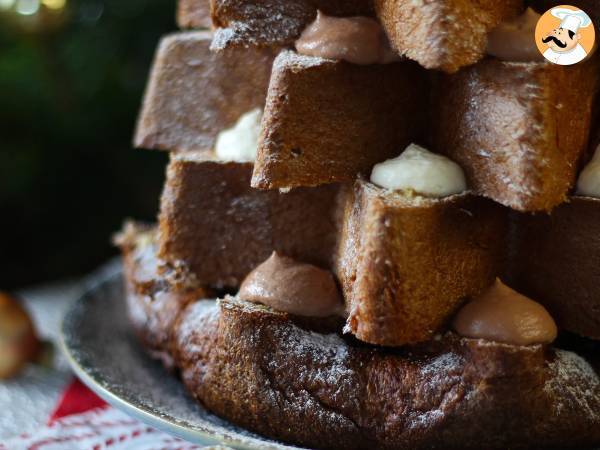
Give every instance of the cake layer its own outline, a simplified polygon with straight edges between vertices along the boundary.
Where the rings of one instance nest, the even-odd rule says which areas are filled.
[[[210,11],[210,0],[178,0],[177,5],[177,13],[176,17],[178,26],[183,29],[212,28],[212,23]]]
[[[587,448],[600,444],[600,382],[597,370],[577,354],[540,345],[521,347],[479,340],[463,339],[450,335],[423,345],[391,352],[345,340],[335,334],[322,334],[296,325],[289,316],[231,298],[216,303],[207,301],[195,303],[185,309],[175,332],[175,358],[185,384],[194,397],[217,414],[241,426],[273,438],[312,448],[361,449],[367,448],[396,449],[400,448],[497,449]]]
[[[354,187],[347,187],[342,194],[343,214],[343,227],[340,234],[335,269],[344,293],[349,314],[347,329],[363,341],[385,345],[397,345],[428,340],[445,325],[448,319],[467,297],[476,296],[489,286],[500,271],[506,235],[506,209],[486,199],[468,194],[457,195],[441,199],[410,198],[359,180]]]
[[[264,45],[269,46],[291,46],[306,26],[316,18],[317,10],[333,16],[342,16],[373,15],[372,0],[216,0],[211,0],[213,22],[216,27],[229,28],[231,34],[226,40],[222,41],[224,46]]]
[[[600,339],[600,299],[597,292],[600,280],[600,199],[575,196],[568,202],[554,209],[551,215],[516,215],[514,223],[515,250],[508,267],[511,282],[517,289],[545,305],[562,328],[583,336]]]
[[[134,329],[138,337],[152,356],[161,360],[166,367],[173,368],[171,352],[172,332],[174,324],[183,308],[189,303],[209,296],[209,291],[196,285],[192,277],[182,277],[172,272],[157,258],[156,229],[151,227],[127,223],[123,231],[115,239],[123,254],[124,272],[129,316]]]
[[[157,52],[150,76],[136,132],[135,143],[138,147],[177,151],[210,150],[213,146],[217,135],[221,130],[232,126],[242,114],[255,108],[263,108],[269,80],[274,52],[270,49],[248,46],[220,51],[210,51],[211,32],[181,32],[163,38]]]
[[[254,187],[266,189],[316,185],[341,181],[353,181],[358,173],[368,173],[374,164],[398,154],[399,150],[419,137],[424,128],[426,109],[422,103],[427,91],[426,75],[415,63],[405,62],[362,66],[349,63],[299,55],[292,51],[284,51],[275,59],[263,118],[261,138],[252,183]]]
[[[461,67],[471,65],[485,56],[487,41],[487,33],[504,20],[514,17],[523,10],[523,0],[418,0],[374,0],[376,11],[393,47],[400,53],[418,62],[424,67],[430,69],[440,69],[447,72],[455,72]]]
[[[274,438],[317,448],[587,448],[600,444],[600,383],[597,370],[576,354],[540,345],[521,347],[469,339],[461,339],[451,334],[427,343],[394,351],[366,346],[324,331],[331,327],[230,298],[218,304],[210,300],[195,301],[172,297],[167,301],[140,295],[140,287],[146,293],[152,284],[159,293],[174,283],[170,277],[154,269],[160,262],[153,258],[152,240],[147,231],[130,229],[120,241],[126,257],[126,284],[130,315],[144,345],[169,368],[178,368],[189,391],[208,408],[237,424]],[[156,342],[165,350],[157,354]],[[177,285],[185,286],[185,280],[180,279]],[[204,298],[198,291],[195,299]]]
[[[366,342],[392,346],[427,340],[442,327],[460,304],[468,297],[477,295],[490,285],[500,271],[505,232],[506,209],[488,200],[468,194],[437,200],[405,196],[378,188],[369,183],[358,181],[355,186],[334,184],[311,188],[297,188],[288,193],[256,190],[248,186],[253,164],[215,161],[192,154],[172,156],[161,206],[159,256],[173,268],[193,273],[198,283],[209,286],[237,288],[245,276],[274,252],[326,268],[334,268],[342,287],[349,315],[348,330]]]
[[[515,63],[486,59],[453,75],[441,76],[433,108],[434,146],[437,152],[444,153],[460,164],[465,171],[471,187],[478,193],[519,211],[548,211],[565,200],[569,189],[573,186],[580,159],[588,144],[592,104],[598,85],[598,58],[588,62],[568,67],[545,63]]]
[[[162,199],[160,218],[160,257],[175,267],[185,267],[194,273],[200,283],[215,286],[237,287],[244,277],[275,250],[285,255],[307,262],[326,267],[330,264],[335,245],[336,227],[333,218],[338,185],[329,185],[314,189],[298,188],[288,193],[256,190],[250,187],[252,163],[221,162],[190,154],[172,156]]]
[[[315,19],[317,10],[333,16],[378,16],[394,48],[400,53],[418,62],[426,68],[453,72],[464,66],[475,63],[484,56],[487,42],[487,33],[503,20],[513,17],[523,10],[523,0],[496,1],[492,0],[433,0],[429,1],[399,0],[360,0],[342,1],[306,0],[283,1],[277,0],[262,1],[256,0],[211,0],[213,22],[216,27],[231,28],[231,34],[222,45],[264,45],[291,46],[307,25]]]

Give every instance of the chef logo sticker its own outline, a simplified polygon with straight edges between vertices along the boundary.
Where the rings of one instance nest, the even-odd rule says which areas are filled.
[[[568,5],[562,5],[550,9],[540,17],[536,27],[535,36],[537,47],[547,61],[560,65],[572,65],[582,61],[594,50],[595,36],[594,24],[586,12],[576,7]]]

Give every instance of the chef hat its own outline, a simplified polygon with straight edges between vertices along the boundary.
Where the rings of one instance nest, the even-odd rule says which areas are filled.
[[[591,24],[591,19],[584,11],[580,10],[573,10],[566,8],[553,8],[550,13],[561,20],[560,28],[566,29],[571,31],[575,33],[581,28],[585,28]]]

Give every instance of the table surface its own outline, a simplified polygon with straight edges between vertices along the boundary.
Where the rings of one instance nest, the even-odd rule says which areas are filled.
[[[63,315],[69,307],[83,292],[90,278],[86,277],[82,280],[62,282],[23,290],[17,293],[24,301],[24,305],[31,315],[39,335],[44,340],[52,343],[53,353],[51,368],[31,365],[17,378],[0,383],[0,440],[12,437],[19,434],[34,431],[40,426],[46,424],[63,390],[72,377],[72,373],[66,360],[59,347],[60,326]],[[115,265],[112,261],[108,266]]]

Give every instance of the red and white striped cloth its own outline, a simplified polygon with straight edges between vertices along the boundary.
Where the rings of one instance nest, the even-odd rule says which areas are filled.
[[[18,436],[0,443],[0,450],[143,450],[188,450],[202,448],[151,428],[107,404],[88,389],[78,380],[74,380],[65,391],[47,425],[32,433]]]

